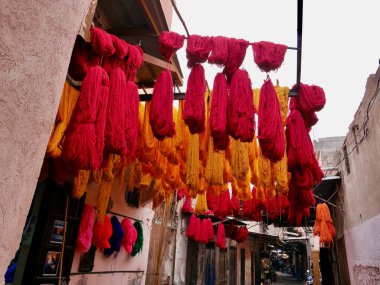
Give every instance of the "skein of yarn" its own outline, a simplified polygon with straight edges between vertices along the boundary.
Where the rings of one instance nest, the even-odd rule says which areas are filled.
[[[236,72],[243,62],[246,54],[246,51],[249,45],[249,42],[243,39],[228,38],[228,58],[225,64],[223,71],[228,77]]]
[[[219,66],[224,66],[228,59],[229,55],[229,39],[225,37],[222,36],[212,37],[213,43],[213,48],[208,58],[208,63],[213,64],[215,64]]]
[[[267,72],[273,71],[278,69],[282,64],[287,50],[287,46],[266,41],[257,42],[253,43],[252,47],[254,55],[254,60],[257,65],[262,71]]]
[[[97,27],[91,27],[90,40],[94,51],[99,55],[107,56],[111,56],[114,54],[116,50],[113,44],[111,35],[106,32],[102,29]]]
[[[187,39],[186,56],[188,60],[187,66],[190,68],[194,67],[197,64],[203,63],[207,61],[209,55],[213,47],[213,42],[212,38],[208,37],[205,37],[197,35],[190,35]]]
[[[128,218],[124,218],[121,223],[121,225],[123,232],[124,236],[122,240],[122,245],[127,253],[131,254],[132,253],[132,249],[136,241],[137,236],[137,232],[135,228],[131,222]]]
[[[127,99],[126,103],[125,122],[125,132],[126,148],[127,150],[126,155],[127,161],[131,161],[135,158],[138,138],[139,132],[139,104],[140,100],[138,91],[138,87],[133,81],[128,81],[126,87],[126,95]]]
[[[108,248],[104,249],[104,255],[109,256],[113,254],[115,252],[119,252],[121,247],[121,242],[124,236],[122,228],[120,223],[117,217],[113,216],[111,219],[112,229],[112,234],[109,240],[110,246],[111,244],[110,248]]]
[[[224,223],[219,223],[218,226],[217,231],[217,235],[216,246],[222,249],[225,249],[226,247],[226,241],[225,228],[223,224]]]
[[[179,49],[183,46],[185,37],[174,32],[166,31],[165,31],[161,33],[158,41],[160,54],[163,56],[166,61],[170,61],[170,60],[177,50]]]
[[[95,220],[95,211],[93,207],[85,203],[82,213],[80,225],[76,243],[76,251],[82,253],[88,252],[91,246],[91,244],[93,233],[93,228]]]

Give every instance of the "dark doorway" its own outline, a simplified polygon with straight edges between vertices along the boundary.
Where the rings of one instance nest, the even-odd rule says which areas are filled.
[[[241,271],[240,272],[240,283],[241,285],[245,285],[245,249],[242,248],[240,252],[241,261],[240,264]]]

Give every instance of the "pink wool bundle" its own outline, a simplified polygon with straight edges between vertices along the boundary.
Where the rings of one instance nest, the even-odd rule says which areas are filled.
[[[162,140],[168,137],[174,136],[175,132],[175,124],[173,120],[173,100],[174,100],[172,75],[170,70],[163,70],[158,77],[156,82],[154,86],[149,117],[151,127],[154,135],[157,139]]]
[[[240,200],[234,195],[232,195],[231,200],[231,206],[232,212],[235,217],[239,217],[240,215]]]
[[[122,245],[127,253],[131,254],[132,252],[132,250],[137,238],[137,232],[131,221],[127,218],[124,218],[121,223],[122,230],[124,235],[122,241],[121,240]]]
[[[197,65],[193,66],[188,79],[187,88],[185,96],[185,100],[183,114],[183,118],[189,129],[192,134],[201,133],[205,130],[205,97],[206,85],[205,74],[203,66],[199,64],[195,64]]]
[[[170,61],[170,60],[177,50],[181,48],[184,44],[184,39],[185,39],[184,35],[180,35],[174,32],[166,31],[165,31],[161,33],[161,34],[158,41],[159,43],[159,49],[160,53],[166,61]]]
[[[213,224],[210,218],[208,218],[206,219],[208,226],[207,225],[208,233],[208,241],[210,241],[214,240],[214,233]]]
[[[250,142],[253,140],[255,131],[255,125],[254,114],[255,112],[253,100],[253,93],[249,76],[247,71],[243,70],[236,70],[232,77],[230,88],[230,94],[228,98],[227,113],[227,126],[228,134],[237,140],[241,140],[243,142]]]
[[[326,102],[325,94],[323,89],[321,87],[313,85],[309,85],[300,83],[300,89],[299,96],[300,106],[303,112],[307,112],[307,113],[320,111],[324,106]]]
[[[213,64],[215,64],[219,66],[224,66],[226,63],[228,59],[229,55],[229,38],[227,38],[222,36],[212,37],[213,43],[213,48],[208,58],[208,63]]]
[[[93,207],[87,204],[85,204],[83,210],[78,234],[76,244],[76,251],[82,253],[88,252],[91,246],[91,244],[93,233],[93,228],[95,220],[95,211]]]
[[[124,59],[127,55],[129,51],[129,44],[125,41],[121,39],[114,35],[110,35],[112,40],[113,45],[115,49],[115,56],[120,59]]]
[[[188,227],[186,232],[186,236],[189,238],[193,238],[195,233],[195,223],[197,218],[196,218],[195,214],[192,214],[190,218]]]
[[[246,54],[246,51],[249,45],[249,42],[243,39],[239,39],[231,38],[229,39],[228,40],[228,58],[224,65],[225,65],[223,72],[224,73],[228,76],[230,76],[236,72],[243,62]]]
[[[217,235],[216,246],[222,249],[225,249],[226,247],[226,242],[225,225],[224,227],[223,223],[219,223],[218,226],[217,231]]]
[[[211,51],[213,47],[213,41],[211,37],[205,37],[197,35],[192,35],[187,38],[186,56],[188,60],[187,66],[190,68],[194,67],[197,64],[206,62]]]
[[[111,35],[104,31],[103,29],[95,27],[91,27],[90,40],[94,51],[99,55],[107,56],[111,56],[114,54],[116,50],[113,44],[112,38]]]
[[[126,87],[126,95],[127,99],[126,103],[125,122],[125,136],[127,152],[126,155],[127,160],[130,161],[134,159],[136,154],[137,142],[138,138],[139,126],[139,104],[140,100],[137,85],[133,82],[128,80]]]
[[[201,221],[201,227],[199,240],[196,240],[201,243],[207,244],[209,240],[209,224],[206,218]]]
[[[125,61],[124,70],[126,74],[126,77],[127,81],[135,81],[136,76],[138,68],[140,68],[143,63],[143,55],[144,53],[140,46],[136,45],[129,45],[129,50],[127,60]]]
[[[274,163],[280,161],[284,155],[285,151],[285,142],[283,125],[280,111],[280,107],[277,95],[271,80],[268,78],[261,87],[258,116],[258,137],[262,153],[266,157]]]
[[[254,55],[254,61],[262,71],[267,72],[273,71],[278,69],[282,64],[287,50],[287,46],[270,42],[264,41],[253,43],[252,47]]]
[[[227,122],[227,108],[228,90],[228,86],[226,78],[223,73],[218,73],[215,78],[214,83],[211,101],[210,115],[209,118],[211,135],[213,139],[214,143],[214,148],[216,151],[221,150],[226,150],[228,145]]]

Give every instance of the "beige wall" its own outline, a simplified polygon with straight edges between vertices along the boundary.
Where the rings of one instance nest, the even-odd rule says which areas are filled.
[[[75,38],[91,0],[66,0],[16,1],[0,0],[0,20],[1,24],[0,35],[0,79],[1,83],[0,96],[0,235],[0,276],[3,278],[6,267],[14,255],[19,245],[22,231],[31,202],[44,156],[47,143],[55,117]]]

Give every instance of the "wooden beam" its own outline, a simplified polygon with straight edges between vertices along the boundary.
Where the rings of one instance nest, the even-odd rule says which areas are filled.
[[[151,30],[145,27],[134,27],[132,28],[114,28],[107,30],[108,33],[113,34],[119,37],[138,36],[136,37],[143,36],[150,36],[152,37],[157,36],[158,38],[158,35],[153,33]]]
[[[159,35],[161,32],[161,31],[156,21],[155,20],[151,10],[148,5],[147,1],[145,0],[139,0],[140,6],[142,7],[145,14],[148,20],[150,25],[154,31],[155,33]]]
[[[176,66],[172,64],[148,54],[144,53],[143,58],[146,63],[156,66],[162,69],[169,69],[175,76],[174,80],[175,79],[178,85],[182,86],[183,85],[183,81],[179,71]]]

